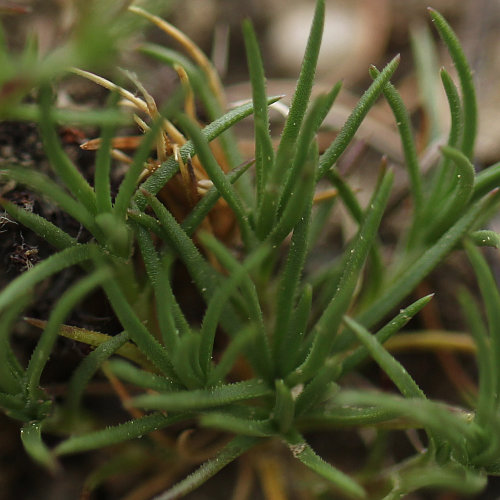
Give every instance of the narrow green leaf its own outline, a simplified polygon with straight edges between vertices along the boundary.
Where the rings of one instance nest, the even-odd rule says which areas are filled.
[[[14,356],[9,345],[5,342],[1,341],[0,344],[1,353],[0,354],[0,362],[2,363],[0,367],[0,391],[9,395],[22,394],[23,385],[22,382],[12,367],[10,361]]]
[[[257,437],[243,436],[238,436],[225,446],[214,458],[209,460],[203,464],[195,471],[173,487],[162,494],[156,497],[156,500],[173,500],[185,495],[199,487],[223,468],[255,445],[259,441]]]
[[[159,221],[155,218],[149,215],[144,212],[137,211],[132,209],[127,210],[128,218],[142,227],[150,231],[158,236],[163,240],[169,241],[169,239]]]
[[[348,211],[356,222],[360,225],[364,217],[363,210],[351,188],[339,174],[336,169],[329,169],[325,176],[338,191],[339,195]],[[376,238],[370,250],[371,269],[369,275],[372,279],[369,283],[370,287],[367,293],[378,293],[377,287],[382,279],[382,270],[384,266],[380,251],[380,246]],[[331,299],[332,293],[325,292],[322,294]],[[335,285],[332,280],[330,289],[333,289]],[[383,158],[381,164],[384,166],[385,162]]]
[[[35,461],[47,468],[52,472],[55,472],[59,466],[47,447],[43,442],[41,436],[41,430],[42,422],[33,421],[24,424],[21,430],[21,440],[26,451]]]
[[[148,204],[152,207],[169,239],[169,243],[173,246],[179,256],[185,264],[188,270],[193,278],[198,289],[204,298],[208,300],[210,296],[214,293],[216,284],[218,280],[214,271],[200,253],[192,241],[165,206],[150,193],[143,191],[144,196],[146,196]]]
[[[398,413],[394,411],[381,408],[375,406],[364,408],[346,405],[338,406],[329,405],[327,409],[321,408],[316,411],[311,411],[298,418],[297,422],[301,427],[315,429],[330,428],[337,429],[343,427],[372,427],[378,424],[383,424],[389,421],[394,420],[398,417]],[[398,424],[402,427],[404,427],[401,421],[393,423],[395,428]],[[409,427],[414,428],[413,422],[409,421]]]
[[[108,109],[102,110],[98,109],[94,110],[90,109],[78,110],[51,108],[51,115],[54,122],[61,125],[88,126],[95,127],[96,125],[107,126],[123,126],[130,125],[132,121],[130,115],[120,110],[112,110]],[[32,122],[38,123],[42,121],[42,114],[38,105],[22,103],[2,110],[2,119],[11,121]]]
[[[314,141],[318,130],[321,124],[334,102],[340,90],[341,85],[337,83],[328,94],[323,94],[316,97],[305,117],[302,128],[297,138],[296,152],[292,160],[291,165],[287,170],[285,177],[285,184],[281,192],[278,207],[278,217],[285,209],[287,205],[291,201],[293,193],[298,187],[301,181],[301,174],[304,170],[304,166],[308,160],[311,161],[310,155],[311,145]],[[313,161],[316,162],[316,157]]]
[[[298,432],[291,432],[287,439],[288,445],[294,457],[296,458],[309,468],[332,483],[337,489],[350,498],[359,499],[366,498],[366,494],[362,487],[347,475],[323,460],[314,452],[310,446]]]
[[[476,414],[475,418],[479,425],[485,429],[490,424],[495,413],[498,402],[498,395],[496,395],[497,377],[497,370],[495,366],[494,354],[486,326],[482,318],[479,310],[471,293],[463,288],[458,295],[459,301],[470,332],[474,339],[477,349],[477,362],[479,374],[479,387]]]
[[[120,322],[129,334],[131,339],[136,343],[139,348],[156,367],[164,374],[175,379],[175,374],[173,373],[170,358],[167,352],[143,324],[134,312],[115,279],[102,284],[106,294]]]
[[[461,495],[469,495],[480,494],[487,484],[487,479],[486,475],[468,467],[464,467],[453,463],[442,466],[436,466],[432,464],[426,465],[422,467],[414,467],[402,472],[399,478],[400,480],[398,489],[406,494],[425,488],[439,489],[448,492],[454,491]],[[398,498],[402,498],[399,494]]]
[[[425,395],[420,388],[406,370],[389,352],[385,350],[381,343],[367,330],[361,325],[347,316],[344,316],[344,321],[349,328],[354,332],[370,353],[370,354],[397,387],[404,396],[410,398],[425,398]]]
[[[500,234],[494,231],[488,230],[478,230],[480,231],[475,231],[469,234],[469,238],[475,245],[480,246],[485,246],[492,247],[500,249]]]
[[[451,123],[447,145],[456,148],[462,135],[463,127],[463,112],[460,97],[457,89],[449,73],[443,68],[441,71],[441,77],[449,105],[451,118]],[[445,156],[442,160],[430,184],[430,193],[428,196],[422,219],[424,221],[431,217],[431,213],[436,213],[436,208],[440,206],[443,199],[446,199],[447,195],[450,190],[450,185],[454,185],[453,181],[450,177],[449,164],[451,160]]]
[[[0,393],[0,407],[4,407],[6,416],[26,423],[33,422],[38,422],[42,423],[50,416],[52,409],[52,402],[46,398],[46,394],[40,391],[40,397],[37,401],[27,402],[25,397],[23,395],[13,396]],[[19,403],[21,403],[21,408],[19,408]]]
[[[100,234],[94,222],[92,214],[79,202],[75,200],[53,181],[43,174],[32,169],[18,166],[10,166],[2,165],[0,172],[6,174],[10,178],[38,192],[61,207],[64,211],[87,228],[91,232],[97,236],[101,235]],[[43,225],[47,227],[48,223]]]
[[[219,281],[219,277],[214,270],[201,255],[191,239],[183,230],[169,211],[157,200],[148,194],[148,199],[150,199],[155,211],[158,215],[161,222],[161,226],[157,220],[141,212],[140,213],[129,211],[129,217],[147,229],[152,231],[165,240],[166,240],[185,264],[192,276],[195,284],[203,297],[207,302],[216,290],[216,286]],[[221,319],[221,323],[225,330],[230,334],[239,330],[241,323],[240,319],[236,315],[235,311],[229,303]]]
[[[201,335],[197,332],[192,332],[181,337],[177,344],[175,352],[172,357],[173,366],[176,374],[186,389],[197,389],[205,387],[206,376],[200,362],[200,357]]]
[[[35,266],[18,277],[7,285],[0,294],[0,311],[2,311],[25,295],[27,291],[32,290],[36,284],[50,276],[68,267],[85,261],[92,257],[92,245],[78,245],[61,251],[36,264]]]
[[[111,338],[107,341],[102,343],[93,351],[83,359],[73,373],[68,385],[68,396],[66,400],[66,406],[72,415],[76,415],[78,411],[82,396],[88,383],[92,378],[104,362],[126,343],[129,337],[126,331]]]
[[[272,413],[272,420],[276,423],[279,433],[283,435],[289,432],[293,424],[295,411],[295,403],[294,398],[290,389],[281,379],[275,379],[275,392],[276,398],[274,407]]]
[[[284,338],[282,343],[281,356],[278,357],[276,362],[283,377],[286,377],[303,359],[301,349],[303,347],[303,341],[306,335],[307,327],[310,318],[312,303],[313,291],[311,285],[306,284],[296,307],[292,314],[287,331],[283,334]]]
[[[178,414],[166,417],[163,413],[158,412],[137,419],[133,419],[121,424],[85,434],[73,436],[60,443],[54,450],[55,456],[77,453],[105,447],[142,437],[147,434],[169,426],[189,417],[185,414]]]
[[[464,119],[464,126],[461,146],[461,150],[468,159],[472,161],[474,154],[474,146],[477,130],[477,106],[473,75],[456,35],[442,15],[432,8],[428,8],[431,18],[434,23],[436,28],[448,49],[453,61],[459,77],[462,92]]]
[[[178,305],[172,290],[170,283],[170,279],[164,267],[161,263],[149,232],[137,224],[134,229],[135,229],[137,240],[149,279],[154,289],[156,304],[157,304],[156,311],[157,316],[163,343],[169,352],[173,352],[177,343],[178,333],[175,323],[173,308],[177,308],[181,317],[184,317]]]
[[[285,180],[285,184],[281,192],[278,208],[278,216],[281,214],[292,196],[293,192],[297,187],[300,180],[300,173],[304,168],[303,166],[307,161],[310,148],[323,121],[333,105],[336,98],[341,88],[341,82],[338,82],[328,94],[323,94],[316,97],[306,115],[303,124],[302,128],[297,139],[296,151],[291,164],[286,173]]]
[[[106,363],[106,369],[122,380],[142,388],[155,390],[161,392],[171,392],[180,389],[179,385],[170,379],[154,373],[152,373],[136,367],[130,363],[119,359],[112,359]]]
[[[250,21],[246,19],[243,24],[243,33],[252,89],[252,97],[254,105],[254,124],[256,167],[257,201],[257,206],[259,205],[268,174],[272,167],[274,160],[274,152],[269,127],[269,119],[265,80],[265,75],[260,51],[255,32]]]
[[[493,190],[500,187],[500,163],[497,163],[489,167],[478,173],[475,179],[474,192],[471,200],[476,201],[484,196],[484,195]]]
[[[323,154],[320,159],[319,168],[319,176],[322,177],[338,159],[350,143],[364,118],[379,96],[382,92],[386,84],[392,76],[396,69],[399,63],[400,56],[398,54],[382,71],[365,92],[354,109],[335,139]]]
[[[456,147],[462,136],[464,124],[464,118],[459,93],[451,77],[446,69],[442,68],[440,74],[443,85],[447,98],[450,110],[451,122],[447,145],[451,147]]]
[[[279,219],[267,238],[271,245],[276,246],[280,245],[287,236],[302,217],[310,213],[309,207],[312,201],[315,184],[318,160],[318,146],[315,141],[310,147],[308,153],[307,158],[304,162],[300,173],[298,172],[299,177],[294,192],[290,193],[290,197],[286,201],[286,205]]]
[[[15,220],[31,230],[46,240],[51,245],[60,250],[76,245],[77,241],[65,232],[44,218],[32,212],[25,210],[10,202],[0,198],[0,206]]]
[[[99,347],[100,345],[113,339],[110,335],[73,326],[61,325],[57,334],[78,342],[84,343],[90,346]],[[146,369],[154,368],[148,360],[134,344],[127,342],[117,350],[117,354],[139,365]],[[39,328],[44,329],[47,323],[46,321],[25,317],[24,319],[30,324]]]
[[[437,238],[456,221],[464,211],[473,193],[475,173],[474,168],[466,156],[459,151],[448,146],[443,146],[441,150],[444,156],[455,164],[456,168],[455,182],[456,186],[452,193],[450,193],[440,209],[438,216],[428,227],[428,238],[431,240]]]
[[[294,157],[297,146],[296,142],[305,116],[310,97],[317,64],[323,31],[325,11],[325,0],[317,0],[316,6],[299,78],[284,127],[273,167],[266,182],[257,218],[257,235],[263,240],[270,232],[275,222],[283,179],[286,179],[286,173],[290,160]]]
[[[172,289],[163,291],[163,287],[167,288],[171,281],[172,267],[176,260],[176,256],[174,252],[168,250],[160,256],[160,272],[159,274],[160,280],[164,280],[164,283],[160,283],[159,291],[160,297],[166,297],[172,292],[171,300],[170,300],[172,307],[175,325],[180,335],[188,335],[191,331],[191,326],[177,301]]]
[[[19,300],[4,312],[0,317],[0,391],[11,394],[22,394],[24,385],[24,371],[16,357],[9,341],[9,337],[19,316],[28,303],[31,298],[29,295]]]
[[[374,337],[380,344],[384,344],[390,337],[400,331],[433,297],[433,293],[419,299],[406,308],[401,310],[399,314],[395,317],[377,332]],[[351,371],[369,355],[369,351],[366,347],[362,346],[356,349],[343,360],[342,365],[342,369],[339,378]],[[335,342],[333,348],[334,352],[346,349],[352,342],[352,336],[349,330],[345,330],[338,338],[338,342]]]
[[[199,420],[200,426],[218,429],[225,432],[230,432],[238,435],[260,437],[268,437],[276,434],[276,428],[270,420],[265,420],[247,419],[226,414],[213,412],[202,416]]]
[[[95,223],[103,235],[99,240],[103,248],[112,255],[122,259],[126,261],[130,259],[133,251],[132,244],[132,235],[131,230],[123,218],[120,218],[116,213],[108,212],[98,214],[95,218]]]
[[[464,244],[469,259],[474,269],[484,302],[490,335],[491,348],[494,361],[498,360],[500,355],[500,294],[498,286],[486,261],[479,250],[469,241],[465,239]],[[498,393],[500,386],[500,370],[496,361],[494,364],[494,389],[489,396],[497,400],[498,406]]]
[[[266,246],[260,246],[246,258],[242,265],[238,265],[236,269],[231,269],[230,277],[220,285],[210,301],[203,319],[200,333],[201,337],[200,354],[200,362],[205,375],[208,376],[212,359],[213,349],[216,331],[222,313],[227,302],[232,296],[240,283],[245,282],[250,295],[250,316],[249,320],[255,322],[256,326],[259,330],[263,329],[262,312],[248,272],[258,266],[269,254],[270,248]],[[206,234],[201,237],[202,243],[212,251],[216,248],[220,250],[219,244],[212,238],[208,238]],[[222,252],[218,251],[215,256],[219,256]],[[265,355],[261,351],[260,356]]]
[[[110,278],[110,274],[103,269],[99,269],[82,279],[66,291],[56,305],[53,311],[30,359],[26,372],[27,388],[31,398],[35,399],[37,394],[41,374],[48,360],[53,347],[57,339],[58,331],[60,326],[75,306],[88,294],[95,288],[103,283]]]
[[[176,393],[164,394],[149,394],[136,397],[132,399],[133,406],[140,407],[146,409],[154,409],[176,411],[195,411],[227,405],[231,403],[271,395],[272,391],[267,384],[260,380],[255,379],[242,382],[214,387],[210,389],[185,391],[180,391]]]
[[[464,454],[464,447],[467,443],[471,444],[475,442],[480,434],[480,429],[470,418],[468,413],[451,408],[443,404],[420,398],[404,398],[380,392],[342,391],[335,398],[335,403],[339,405],[355,405],[372,407],[382,410],[392,411],[399,416],[408,418],[422,425],[434,434],[445,438],[450,445],[454,447],[460,456]]]
[[[414,208],[414,220],[420,217],[423,206],[423,200],[422,181],[416,147],[408,111],[399,93],[389,81],[383,88],[384,95],[391,108],[395,118],[401,140],[406,166],[407,166],[410,180],[410,189],[412,193]],[[370,70],[370,73],[373,78],[378,78],[381,74],[373,65]]]
[[[381,319],[394,307],[410,293],[415,287],[456,245],[460,241],[470,228],[478,216],[498,201],[499,193],[493,193],[493,195],[482,201],[471,206],[466,211],[462,217],[428,250],[404,271],[393,284],[388,287],[370,307],[358,316],[357,321],[365,327],[369,327]]]
[[[220,197],[220,192],[213,186],[202,198],[180,225],[189,236],[193,235],[197,228],[215,205]],[[143,212],[139,212],[132,210],[128,210],[128,217],[164,239],[164,234],[160,224],[157,220],[147,215]],[[227,174],[229,182],[233,185],[250,167],[255,161],[251,160],[236,167]],[[176,163],[171,170],[169,179],[174,176],[177,169]]]
[[[24,420],[28,420],[22,412],[25,409],[26,403],[21,393],[16,395],[0,392],[0,408],[2,408],[8,416],[24,421]]]
[[[94,186],[96,197],[96,204],[98,213],[110,212],[112,208],[111,192],[110,185],[111,153],[111,142],[116,128],[114,124],[109,124],[104,126],[101,133],[102,137],[102,141],[97,152],[94,177]],[[116,109],[116,105],[118,101],[119,96],[118,92],[113,92],[108,101],[108,109]]]
[[[305,380],[315,373],[329,354],[342,319],[349,305],[367,255],[375,237],[388,199],[392,184],[393,178],[392,172],[384,172],[369,204],[369,209],[356,237],[355,243],[344,255],[342,267],[343,271],[336,293],[314,327],[312,334],[314,341],[308,356],[302,365],[290,376],[294,384],[301,380]]]
[[[299,134],[309,101],[314,80],[324,27],[325,9],[325,0],[317,0],[313,18],[299,76],[296,87],[282,135],[279,148],[277,153],[278,157],[282,155],[286,157],[285,152],[288,148],[293,146]]]
[[[206,233],[200,235],[200,238],[205,247],[214,254],[222,265],[230,274],[239,276],[242,272],[242,293],[245,299],[244,310],[250,322],[256,326],[256,342],[249,354],[249,358],[253,366],[257,373],[266,379],[270,379],[271,375],[271,354],[265,329],[263,314],[255,284],[249,275],[247,270],[242,269],[243,265],[237,260],[225,246],[214,237]],[[264,244],[256,249],[249,264],[252,266],[257,265],[269,254],[270,249],[269,245]],[[241,329],[240,325],[234,324],[232,331],[235,333]],[[220,323],[224,318],[224,314],[222,314]]]
[[[40,89],[40,128],[46,153],[56,174],[61,178],[65,185],[86,209],[91,214],[96,214],[96,198],[93,190],[63,150],[57,137],[51,110],[52,106],[52,91],[48,85],[43,85]]]
[[[274,362],[277,367],[286,363],[279,361],[285,358],[290,358],[291,354],[296,352],[289,344],[292,325],[292,312],[297,293],[297,289],[307,253],[308,233],[310,221],[310,214],[312,203],[312,198],[310,203],[306,208],[304,215],[299,220],[294,229],[287,258],[284,269],[281,275],[279,286],[277,293],[276,316],[274,330],[272,338],[273,342],[272,348],[273,352]],[[287,374],[280,371],[279,375],[284,376]],[[293,342],[295,346],[298,347],[297,342]]]
[[[154,288],[160,280],[160,259],[150,234],[144,227],[138,224],[133,225],[136,237],[146,269],[146,272],[151,283]]]

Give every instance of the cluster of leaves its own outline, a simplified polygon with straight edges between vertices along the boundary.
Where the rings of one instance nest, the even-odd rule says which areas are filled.
[[[396,89],[388,82],[399,64],[397,56],[381,71],[371,68],[373,80],[331,145],[320,155],[315,136],[342,87],[337,83],[329,93],[310,100],[324,20],[325,0],[318,0],[300,76],[277,150],[273,146],[269,130],[268,105],[277,98],[267,98],[262,62],[254,31],[248,21],[243,28],[253,93],[251,101],[217,118],[203,129],[182,113],[167,111],[190,139],[178,152],[184,163],[196,154],[214,185],[181,224],[155,196],[179,170],[179,159],[172,156],[138,186],[139,178],[163,119],[156,120],[139,147],[114,199],[110,195],[111,143],[116,123],[109,119],[102,131],[102,144],[97,156],[93,188],[82,176],[63,151],[57,138],[50,86],[40,85],[38,114],[46,152],[60,183],[16,165],[3,167],[3,175],[47,197],[92,233],[92,241],[82,244],[46,220],[2,199],[1,204],[11,217],[47,240],[59,251],[17,278],[0,293],[0,406],[10,416],[23,422],[22,441],[31,457],[54,470],[59,456],[111,446],[195,418],[200,426],[219,429],[236,435],[216,456],[158,498],[165,500],[190,492],[230,462],[265,439],[280,438],[298,460],[328,480],[347,497],[362,498],[367,494],[359,483],[318,456],[303,437],[302,429],[327,425],[360,427],[404,422],[409,428],[424,428],[428,438],[427,450],[381,475],[388,480],[385,499],[399,498],[411,491],[430,486],[475,493],[484,487],[487,473],[497,473],[500,456],[498,401],[500,378],[495,360],[500,358],[500,295],[487,265],[476,244],[497,244],[496,234],[477,230],[499,205],[500,164],[476,174],[471,163],[476,132],[476,106],[471,73],[455,35],[439,13],[429,12],[456,65],[461,94],[444,68],[441,75],[450,106],[452,121],[447,145],[441,148],[442,157],[428,178],[422,174],[408,114]],[[487,325],[466,295],[462,300],[478,348],[479,396],[473,413],[429,400],[408,373],[382,345],[431,300],[431,295],[415,301],[373,333],[368,330],[381,323],[449,252],[463,244],[478,276],[487,312]],[[377,232],[391,192],[393,173],[382,166],[371,199],[365,209],[334,167],[374,102],[382,93],[390,104],[400,132],[408,173],[414,215],[391,267],[383,266]],[[65,319],[77,303],[99,286],[103,290],[124,331],[112,337],[81,330],[81,336],[96,347],[73,372],[63,407],[57,410],[39,381]],[[81,400],[90,379],[103,365],[114,376],[147,392],[131,399],[129,406],[149,412],[119,425],[87,433],[71,435],[51,450],[42,442],[42,431],[60,411],[68,423],[81,412]],[[26,292],[53,274],[74,265],[84,268],[86,276],[66,290],[49,317],[27,367],[19,365],[9,341],[10,331],[27,303]],[[305,263],[337,200],[343,203],[359,228],[338,257],[316,277],[303,274]],[[208,144],[253,112],[255,128],[255,177],[248,176],[248,164],[224,173]],[[232,210],[243,244],[241,259],[210,233],[197,231],[198,247],[191,238],[221,196]],[[379,364],[402,395],[341,389],[340,380],[369,355]],[[200,327],[190,324],[172,289],[171,266],[178,259],[184,264],[207,307]],[[204,70],[175,52],[149,45],[145,51],[169,64],[182,64],[210,115],[219,113],[220,102],[203,88]],[[338,198],[313,209],[314,190],[320,179],[326,179],[338,190]],[[242,355],[250,367],[254,377],[228,384],[232,368]],[[143,322],[144,289],[153,290],[155,323]],[[214,340],[221,329],[230,341],[215,362]],[[224,136],[225,156],[236,165],[239,159],[229,136]],[[139,252],[147,273],[147,284],[138,274],[131,254]],[[125,359],[108,359],[115,353]]]

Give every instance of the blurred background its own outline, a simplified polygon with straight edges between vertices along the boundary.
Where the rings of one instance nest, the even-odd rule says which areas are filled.
[[[441,12],[455,29],[475,72],[480,109],[480,131],[478,136],[477,159],[482,164],[494,162],[500,155],[500,123],[496,118],[500,103],[500,44],[497,39],[500,22],[500,0],[326,0],[327,10],[325,31],[318,71],[318,89],[329,87],[341,78],[347,90],[358,96],[369,84],[368,67],[372,64],[381,67],[399,52],[402,56],[400,67],[393,79],[412,113],[421,105],[422,89],[418,90],[412,42],[430,36],[437,44],[436,65],[444,64],[450,70],[450,62],[429,21],[426,10],[429,5]],[[271,92],[280,88],[279,94],[289,94],[299,70],[315,0],[139,0],[134,3],[156,11],[182,30],[212,57],[226,84],[230,86],[248,80],[241,28],[241,21],[247,17],[252,19],[259,36]],[[0,1],[0,11],[12,45],[22,42],[28,32],[36,31],[42,51],[56,47],[78,24],[78,18],[89,5],[127,5],[127,1],[86,2],[81,0]],[[175,47],[170,40],[156,29],[149,27],[139,36],[129,39],[115,64],[133,68],[156,98],[163,99],[177,78],[169,70],[132,57],[133,50],[144,38]],[[436,74],[435,88],[425,89],[436,94],[435,105],[440,107],[436,114],[446,118],[447,106]],[[228,89],[230,99],[248,98],[248,88],[242,87]],[[353,99],[341,95],[341,99],[348,107]]]

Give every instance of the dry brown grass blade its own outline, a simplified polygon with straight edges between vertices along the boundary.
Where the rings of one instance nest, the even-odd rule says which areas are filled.
[[[185,93],[184,104],[184,109],[186,113],[192,120],[197,122],[194,93],[190,83],[189,78],[185,70],[182,66],[175,64],[174,68],[178,75]]]
[[[111,91],[119,92],[119,95],[131,103],[136,108],[144,113],[149,114],[148,106],[144,100],[136,96],[129,91],[118,85],[104,78],[87,71],[82,70],[77,68],[71,68],[72,72],[93,82]]]
[[[252,490],[255,482],[254,470],[248,457],[244,455],[238,459],[238,470],[236,482],[232,493],[231,500],[247,500],[251,499]]]
[[[150,13],[136,6],[131,6],[128,10],[147,19],[161,29],[165,33],[177,41],[200,67],[207,77],[209,86],[216,97],[222,109],[225,109],[225,95],[221,81],[216,70],[210,61],[206,56],[196,45],[196,44],[183,33],[172,25],[161,18]]]
[[[230,440],[227,436],[221,437],[207,429],[187,429],[179,435],[176,444],[176,450],[180,457],[185,463],[196,464],[201,463],[215,456]],[[214,442],[214,436],[218,438]]]
[[[388,340],[384,345],[389,351],[395,352],[421,350],[436,351],[450,351],[461,352],[473,355],[476,351],[476,346],[473,339],[467,333],[445,331],[443,330],[427,330],[423,331],[409,332],[394,337]]]
[[[142,418],[146,413],[131,405],[132,397],[125,386],[109,369],[107,363],[104,363],[101,369],[111,385],[112,388],[119,398],[123,408],[130,413],[131,416],[135,418]],[[174,441],[167,436],[160,430],[155,430],[148,435],[161,446],[167,448],[172,448],[174,445]],[[152,390],[147,392],[153,392]]]
[[[111,144],[111,148],[130,150],[134,150],[138,148],[144,136],[124,136],[122,137],[117,137],[112,139]],[[97,150],[101,147],[102,141],[99,137],[95,139],[91,139],[80,145],[80,148],[84,150]]]
[[[327,189],[316,193],[314,194],[313,203],[316,204],[329,200],[336,197],[338,193],[337,189],[333,188],[329,189]]]
[[[472,403],[476,398],[478,390],[477,385],[465,370],[455,352],[448,350],[436,351],[436,355],[446,375],[458,392],[463,398],[466,403]],[[444,330],[438,306],[436,302],[432,301],[421,312],[421,317],[424,327],[427,331],[432,330]],[[419,286],[419,291],[429,292],[429,287],[426,282],[422,282]]]
[[[59,329],[58,334],[65,337],[91,346],[96,347],[112,338],[111,336],[102,333],[68,325],[62,325]],[[130,342],[128,342],[115,352],[117,354],[138,364],[142,367],[148,370],[154,370],[148,359],[143,355],[135,345]],[[40,320],[35,318],[25,317],[24,320],[28,323],[40,329],[44,329],[48,321]]]
[[[124,497],[120,500],[149,500],[158,494],[169,488],[176,480],[182,470],[178,465],[174,465],[169,463],[168,466],[164,467],[162,471],[147,479],[136,488],[131,491]]]
[[[276,455],[264,454],[256,457],[256,463],[257,471],[266,500],[287,500],[286,488],[283,468],[283,464]]]
[[[123,408],[130,413],[131,416],[138,419],[144,416],[144,412],[132,406],[131,403],[132,398],[123,384],[109,369],[106,363],[102,367],[102,371],[108,380],[111,386],[118,397],[119,398]]]

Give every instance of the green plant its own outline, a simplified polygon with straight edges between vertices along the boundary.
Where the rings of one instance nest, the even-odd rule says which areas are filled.
[[[431,10],[431,16],[457,67],[461,96],[445,69],[441,73],[453,120],[447,145],[441,148],[442,157],[429,178],[421,172],[408,114],[396,89],[389,81],[398,65],[398,56],[381,71],[371,67],[373,81],[331,145],[320,155],[316,140],[317,132],[341,89],[339,84],[310,102],[324,19],[325,1],[318,1],[301,72],[277,150],[272,147],[267,106],[278,98],[267,98],[260,51],[250,22],[243,27],[253,93],[251,102],[221,115],[221,98],[209,66],[158,46],[148,45],[143,51],[169,64],[180,64],[213,121],[203,128],[180,110],[176,98],[159,112],[138,83],[144,99],[135,103],[153,119],[113,200],[110,193],[111,148],[117,121],[109,120],[103,127],[92,188],[64,153],[57,138],[51,88],[45,83],[38,88],[40,128],[48,158],[59,182],[17,165],[1,167],[3,176],[42,194],[81,224],[93,237],[82,244],[48,221],[2,198],[3,209],[13,218],[47,240],[58,251],[10,283],[0,294],[0,405],[8,415],[23,422],[22,442],[32,458],[55,471],[62,456],[117,444],[183,422],[197,421],[201,427],[219,429],[236,435],[220,451],[189,476],[157,498],[164,500],[188,493],[246,451],[271,437],[283,440],[297,459],[333,484],[345,497],[362,498],[367,494],[359,482],[320,458],[303,437],[303,430],[325,426],[424,428],[429,443],[426,450],[396,467],[376,472],[385,482],[376,495],[392,500],[422,487],[442,487],[473,494],[484,487],[487,474],[497,474],[500,451],[496,437],[499,421],[496,359],[499,355],[500,298],[488,267],[475,245],[498,241],[496,235],[476,230],[499,205],[500,164],[495,165],[476,175],[471,163],[476,132],[476,105],[471,73],[455,36],[442,16]],[[477,342],[480,379],[478,402],[472,412],[428,400],[414,380],[382,344],[395,334],[431,300],[431,295],[418,299],[387,322],[387,317],[447,255],[463,243],[477,274],[487,311],[487,328],[469,299],[462,300]],[[383,165],[369,203],[365,209],[334,166],[379,95],[384,94],[397,120],[407,166],[413,211],[407,233],[402,235],[394,265],[383,268],[378,229],[391,192],[393,173]],[[80,266],[86,275],[64,293],[46,322],[30,321],[44,328],[27,367],[21,366],[10,345],[9,334],[28,302],[23,297],[41,281],[69,266]],[[145,392],[126,402],[129,408],[149,412],[118,425],[88,432],[78,432],[82,398],[87,384],[99,368]],[[340,256],[314,278],[304,273],[304,265],[332,203],[313,211],[315,189],[320,179],[328,179],[359,228]],[[39,381],[58,334],[76,336],[97,348],[73,371],[65,403],[56,405]],[[195,155],[213,185],[181,223],[156,196]],[[99,286],[103,290],[124,331],[113,337],[62,325],[75,305]],[[381,366],[403,396],[344,389],[341,379],[369,355]],[[171,268],[176,259],[183,263],[206,305],[201,325],[190,324],[172,289]],[[240,260],[217,236],[197,229],[221,197],[233,213],[243,244]],[[253,113],[255,131],[255,177],[250,177],[247,164],[240,167],[233,136],[225,134],[235,123]],[[63,426],[72,434],[50,450],[42,441],[42,433]],[[143,182],[139,181],[153,145],[164,160]],[[165,155],[174,122],[190,140]],[[252,377],[234,381],[230,373],[241,356],[250,365]],[[220,330],[229,338],[227,346],[215,361],[214,341]],[[208,143],[220,137],[223,156],[214,155]],[[132,11],[160,25],[163,21],[133,6]],[[226,173],[219,167],[222,156],[234,168]],[[142,275],[133,251],[142,259],[146,276]],[[116,95],[112,95],[109,113],[115,113]],[[112,86],[118,94],[126,95],[121,87]],[[108,359],[115,353],[127,359]]]

